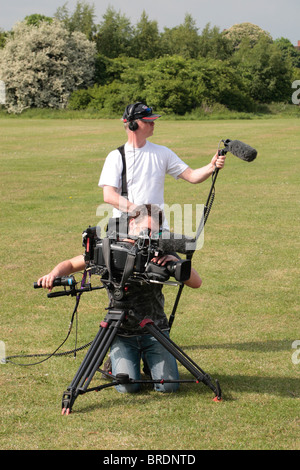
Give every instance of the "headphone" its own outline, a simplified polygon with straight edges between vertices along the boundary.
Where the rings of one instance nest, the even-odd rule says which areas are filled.
[[[136,120],[134,120],[134,112],[136,108],[142,102],[138,102],[132,105],[131,106],[127,112],[127,120],[129,123],[129,129],[134,132],[135,131],[137,130],[139,126]]]
[[[139,126],[137,122],[138,121],[133,121],[129,123],[129,126],[128,126],[131,131],[135,131],[137,130]]]

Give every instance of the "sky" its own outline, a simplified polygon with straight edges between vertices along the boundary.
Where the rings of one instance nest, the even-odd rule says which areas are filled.
[[[219,27],[221,31],[229,28],[236,23],[250,22],[269,32],[273,39],[284,37],[289,39],[296,46],[300,37],[300,28],[299,24],[300,12],[300,0],[175,0],[128,0],[87,0],[87,4],[95,5],[96,23],[101,23],[103,15],[109,6],[122,13],[131,20],[132,26],[139,21],[143,10],[147,13],[149,20],[157,20],[160,31],[165,27],[171,28],[183,23],[185,14],[190,13],[196,22],[200,34],[206,24]],[[58,7],[67,3],[70,13],[74,11],[77,0],[10,0],[0,0],[0,29],[9,31],[15,23],[22,20],[27,16],[36,13],[52,17]]]

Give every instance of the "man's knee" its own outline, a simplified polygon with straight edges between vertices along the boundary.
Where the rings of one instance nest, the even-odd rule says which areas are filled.
[[[137,393],[140,391],[140,387],[139,384],[128,384],[126,385],[117,385],[115,386],[116,390],[120,393],[130,393],[132,394]]]

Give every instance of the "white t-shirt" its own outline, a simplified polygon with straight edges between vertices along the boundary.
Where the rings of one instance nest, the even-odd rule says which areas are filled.
[[[165,175],[168,174],[177,179],[182,172],[188,168],[188,165],[183,162],[173,151],[164,146],[158,145],[147,141],[144,147],[140,148],[133,148],[127,142],[125,145],[125,151],[127,179],[128,200],[137,205],[142,204],[158,204],[163,210],[164,200],[164,185]],[[121,195],[122,189],[122,168],[123,170],[122,158],[119,150],[113,150],[106,158],[100,177],[99,184],[100,188],[106,185],[117,188],[117,192]],[[112,215],[117,218],[121,213],[115,208]]]

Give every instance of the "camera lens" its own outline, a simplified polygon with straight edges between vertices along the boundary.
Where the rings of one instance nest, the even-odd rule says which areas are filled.
[[[179,260],[177,261],[171,261],[166,264],[166,267],[171,276],[176,277],[174,278],[178,281],[183,282],[187,281],[190,277],[191,273],[191,261],[189,260]]]

